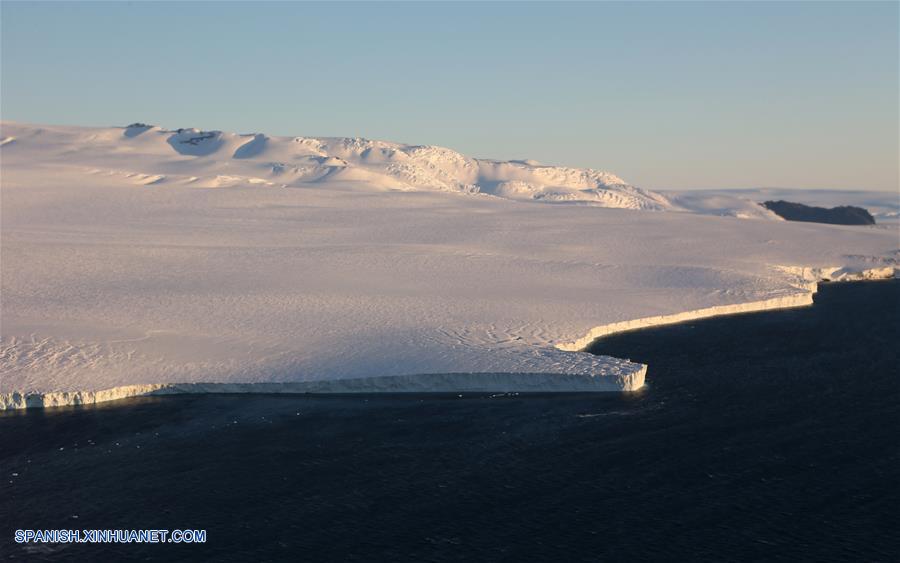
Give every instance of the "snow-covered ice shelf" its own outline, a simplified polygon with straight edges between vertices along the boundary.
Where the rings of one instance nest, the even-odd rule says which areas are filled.
[[[896,229],[788,223],[754,211],[751,220],[694,213],[675,198],[635,188],[609,173],[538,165],[528,161],[500,162],[472,159],[446,149],[352,139],[285,138],[144,127],[102,129],[4,124],[2,154],[2,326],[0,330],[0,408],[87,403],[150,393],[193,392],[286,392],[632,390],[644,384],[645,365],[578,352],[595,337],[615,331],[718,314],[808,304],[817,279],[894,276],[898,259]],[[694,210],[722,208],[692,200]]]

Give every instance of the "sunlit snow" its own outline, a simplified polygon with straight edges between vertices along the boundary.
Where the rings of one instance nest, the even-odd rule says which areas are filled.
[[[816,280],[827,277],[893,277],[898,259],[897,227],[851,227],[779,221],[743,196],[739,204],[640,190],[610,173],[542,165],[528,160],[506,162],[472,159],[449,149],[356,139],[287,138],[153,127],[83,128],[2,124],[2,340],[0,344],[0,403],[24,407],[26,394],[37,394],[32,404],[55,404],[109,399],[129,394],[179,389],[247,391],[522,390],[631,390],[644,384],[643,365],[577,352],[593,338],[612,331],[729,312],[808,304]]]

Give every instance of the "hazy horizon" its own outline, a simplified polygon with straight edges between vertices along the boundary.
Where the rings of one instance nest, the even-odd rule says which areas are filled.
[[[636,185],[652,189],[747,189],[756,187],[896,191],[898,184],[898,7],[897,3],[441,4],[157,3],[2,3],[2,119],[12,121],[66,125],[105,126],[144,121],[169,128],[186,127],[284,135],[360,137],[448,147],[476,158],[534,159],[544,163],[607,170]]]

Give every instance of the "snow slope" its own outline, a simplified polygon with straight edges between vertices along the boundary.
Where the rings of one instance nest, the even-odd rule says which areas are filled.
[[[2,308],[0,334],[0,408],[91,402],[150,392],[205,391],[562,390],[633,390],[644,384],[645,365],[576,351],[595,335],[694,316],[808,303],[817,278],[892,275],[899,260],[897,230],[739,219],[671,211],[682,208],[666,197],[637,189],[606,173],[471,159],[449,150],[352,139],[283,139],[144,127],[96,129],[3,124],[2,170]],[[540,205],[532,200],[588,202],[584,205]]]
[[[784,200],[808,205],[828,208],[849,205],[865,208],[874,216],[878,224],[895,228],[900,219],[900,193],[893,192],[810,189],[757,188],[751,189],[717,190],[693,190],[665,191],[661,192],[673,205],[689,211],[726,216],[735,216],[747,218],[763,218],[775,220],[783,220],[775,214],[758,204],[767,200]]]
[[[665,197],[629,185],[608,172],[541,165],[533,161],[513,161],[503,162],[470,158],[449,149],[435,146],[416,146],[356,138],[269,137],[263,134],[241,134],[193,129],[167,130],[138,123],[124,128],[86,128],[39,126],[4,123],[4,142],[27,147],[40,147],[42,165],[74,175],[88,174],[117,177],[125,183],[203,187],[225,187],[243,185],[275,185],[283,187],[307,187],[315,184],[362,183],[370,190],[426,190],[489,194],[511,199],[583,203],[597,206],[639,209],[667,209],[673,207]]]

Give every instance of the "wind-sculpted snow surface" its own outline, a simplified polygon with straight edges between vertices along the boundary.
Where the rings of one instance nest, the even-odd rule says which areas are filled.
[[[577,352],[592,338],[612,331],[730,312],[807,304],[816,280],[893,276],[898,264],[897,230],[739,219],[669,211],[668,198],[634,188],[606,173],[474,160],[445,149],[351,139],[279,138],[148,127],[97,129],[4,124],[2,137],[16,139],[2,148],[2,333],[0,337],[0,408],[86,403],[149,393],[217,391],[274,392],[633,390],[644,384],[645,365]],[[549,193],[573,195],[601,205],[540,205],[534,199],[556,200]],[[546,197],[516,198],[500,192],[519,189]],[[601,208],[625,202],[630,209]]]

